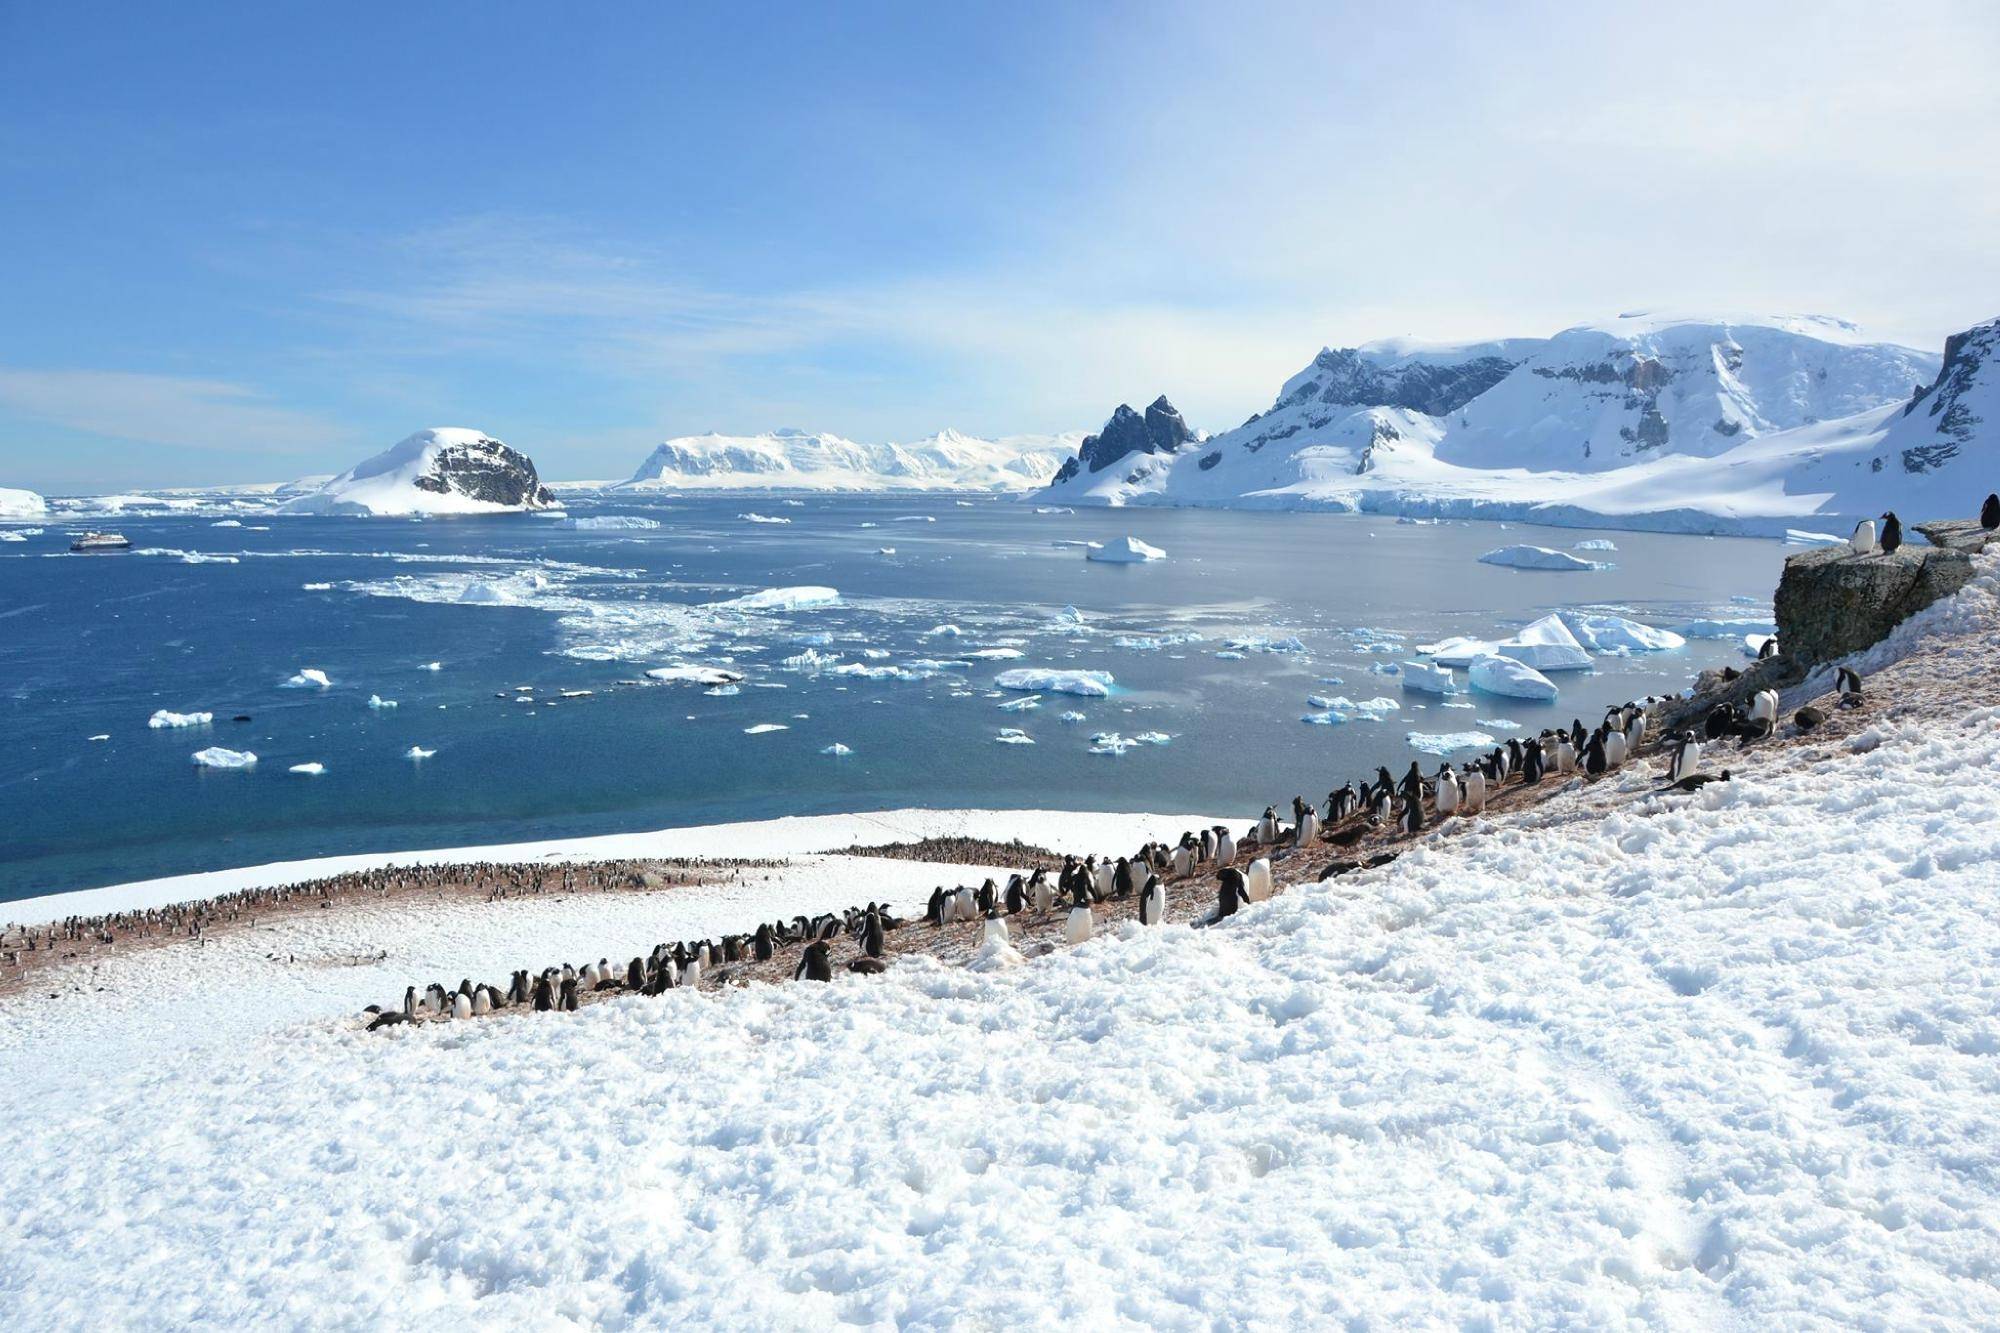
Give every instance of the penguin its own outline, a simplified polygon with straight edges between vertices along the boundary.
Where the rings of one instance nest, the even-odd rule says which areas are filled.
[[[1857,672],[1847,667],[1839,667],[1836,674],[1836,688],[1841,694],[1839,706],[1845,708],[1859,707],[1863,698],[1861,678]]]
[[[1703,739],[1714,740],[1734,733],[1743,718],[1742,711],[1731,705],[1721,705],[1714,709],[1706,716],[1703,726]]]
[[[1568,776],[1576,770],[1577,750],[1567,732],[1557,732],[1553,753],[1557,775]]]
[[[1614,728],[1607,728],[1604,741],[1606,762],[1609,768],[1620,768],[1629,754],[1624,731]]]
[[[828,954],[829,946],[826,941],[817,940],[807,945],[794,973],[794,980],[804,980],[830,983],[833,978]]]
[[[1078,945],[1090,939],[1092,935],[1094,923],[1091,907],[1086,902],[1079,902],[1071,908],[1064,929],[1064,938],[1069,945]]]
[[[1628,754],[1635,754],[1645,739],[1648,724],[1645,709],[1633,709],[1626,724],[1625,731]]]
[[[625,982],[626,988],[635,991],[642,991],[646,983],[646,972],[644,960],[635,956],[629,963],[626,973]]]
[[[1538,783],[1544,774],[1545,766],[1542,747],[1538,739],[1532,739],[1523,748],[1522,779],[1523,785],[1533,785]]]
[[[995,947],[1008,945],[1010,940],[1010,932],[1006,919],[995,911],[988,913],[983,920],[980,944],[982,948],[991,946]]]
[[[934,888],[929,898],[925,918],[926,924],[945,925],[945,891],[941,885]]]
[[[1233,915],[1249,901],[1245,880],[1242,873],[1232,867],[1223,869],[1218,878],[1218,902],[1216,910],[1210,921],[1218,921]]]
[[[1294,846],[1300,848],[1308,847],[1317,839],[1319,831],[1319,821],[1316,813],[1311,807],[1307,807],[1300,812],[1294,834]]]
[[[1176,848],[1172,854],[1171,873],[1176,878],[1184,877],[1192,873],[1194,862],[1193,848],[1183,845]]]
[[[1035,911],[1039,914],[1046,915],[1052,911],[1054,904],[1054,890],[1047,878],[1039,869],[1031,883]]]
[[[384,1027],[407,1023],[413,1021],[408,1014],[397,1010],[375,1011],[366,1026],[367,1031],[372,1032]]]
[[[1808,706],[1800,709],[1795,715],[1794,722],[1801,731],[1809,731],[1824,723],[1827,719],[1827,713],[1816,707]]]
[[[1777,657],[1780,652],[1779,643],[1776,635],[1766,637],[1760,645],[1757,656],[1759,661],[1768,660]]]
[[[773,929],[770,923],[761,923],[754,934],[752,944],[752,957],[757,962],[768,962],[773,958],[776,946]]]
[[[1166,905],[1166,891],[1161,881],[1155,876],[1148,879],[1140,895],[1139,908],[1139,922],[1145,926],[1160,925],[1164,920]]]
[[[1680,792],[1693,792],[1710,782],[1727,782],[1731,780],[1731,770],[1725,769],[1718,774],[1693,774],[1673,784],[1671,789]]]
[[[471,1016],[483,1016],[490,1015],[494,1010],[493,993],[490,987],[482,984],[475,992],[470,1005]]]
[[[473,1014],[473,1006],[470,998],[461,992],[454,996],[450,1015],[455,1019],[469,1019]]]
[[[1117,859],[1113,874],[1113,886],[1111,897],[1121,899],[1129,897],[1134,889],[1134,876],[1132,863],[1122,856]]]
[[[1279,830],[1279,822],[1272,807],[1267,806],[1257,827],[1256,834],[1258,843],[1266,847],[1276,842]]]
[[[1216,846],[1215,859],[1218,864],[1226,866],[1234,862],[1237,848],[1234,839],[1225,828],[1218,828],[1216,832]]]
[[[1245,873],[1246,898],[1253,903],[1268,900],[1273,894],[1273,880],[1270,862],[1267,858],[1258,858],[1250,863]]]
[[[1474,814],[1483,813],[1487,792],[1486,776],[1484,770],[1476,764],[1466,765],[1461,806],[1466,814]]]
[[[1008,915],[1018,915],[1026,910],[1028,901],[1026,884],[1018,874],[1011,877],[1006,891],[1004,905]]]
[[[579,1008],[577,980],[573,977],[567,977],[562,981],[559,1007],[563,1012],[574,1012]]]
[[[690,956],[685,966],[680,969],[679,984],[684,987],[699,988],[702,982],[703,965],[698,954]]]
[[[871,910],[868,914],[862,933],[862,946],[865,956],[878,958],[882,956],[885,948],[885,932],[879,912]]]
[[[1871,554],[1876,550],[1876,529],[1874,521],[1864,519],[1857,524],[1850,541],[1851,550],[1854,554],[1863,556]]]
[[[1097,862],[1093,883],[1094,887],[1092,896],[1094,901],[1101,902],[1111,895],[1115,887],[1116,866],[1109,858]]]
[[[1518,738],[1509,738],[1505,746],[1506,760],[1502,773],[1502,777],[1522,770],[1525,759],[1523,747]]]
[[[2000,493],[1989,493],[1981,507],[1979,515],[1979,522],[1982,529],[1990,532],[2000,528]]]
[[[413,1020],[416,1016],[418,1005],[414,986],[406,986],[406,991],[403,1003],[402,1011],[406,1018]]]
[[[983,916],[992,913],[998,906],[998,891],[994,881],[989,877],[982,884],[976,895],[976,909]]]
[[[1693,731],[1682,731],[1676,741],[1671,758],[1668,777],[1670,782],[1679,782],[1694,773],[1699,763],[1701,750],[1701,743]]]
[[[970,887],[962,886],[957,889],[954,910],[954,920],[969,921],[976,919],[978,912],[974,891]]]
[[[1778,715],[1780,701],[1777,692],[1769,690],[1759,690],[1752,697],[1748,720],[1754,722],[1767,722],[1775,725]]]
[[[1459,798],[1459,786],[1450,764],[1446,762],[1441,766],[1435,782],[1435,807],[1440,818],[1456,812]]]
[[[1903,542],[1902,527],[1899,520],[1892,510],[1882,514],[1882,526],[1879,541],[1882,552],[1885,556],[1893,555]]]
[[[1406,835],[1412,835],[1422,831],[1425,825],[1421,800],[1405,798],[1403,807],[1397,818],[1397,825],[1400,832]]]
[[[532,1006],[535,1012],[548,1012],[554,1008],[554,995],[550,974],[545,973],[535,981],[532,994]]]
[[[1585,773],[1593,776],[1605,773],[1609,767],[1602,732],[1592,732],[1585,750],[1583,766]]]

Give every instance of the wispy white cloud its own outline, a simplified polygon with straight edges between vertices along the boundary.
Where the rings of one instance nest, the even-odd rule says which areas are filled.
[[[278,405],[251,387],[224,381],[157,374],[89,369],[28,369],[0,367],[0,405],[22,416],[118,440],[191,449],[264,454],[307,454],[350,439],[349,431],[320,417]]]

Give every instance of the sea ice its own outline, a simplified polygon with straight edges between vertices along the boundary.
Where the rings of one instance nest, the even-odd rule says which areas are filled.
[[[839,757],[847,756],[853,753],[852,749],[843,743],[836,742],[821,749],[820,754],[825,755]]]
[[[1478,557],[1479,562],[1493,565],[1532,570],[1563,571],[1587,571],[1608,568],[1603,563],[1580,558],[1565,552],[1535,545],[1513,545],[1490,551]]]
[[[283,686],[289,688],[315,688],[323,690],[330,688],[331,682],[324,670],[316,668],[303,668],[283,682]]]
[[[1753,617],[1748,618],[1704,619],[1691,621],[1678,627],[1678,632],[1689,638],[1712,639],[1732,639],[1748,633],[1773,634],[1776,630],[1775,621],[1769,618]]]
[[[1559,615],[1550,615],[1535,621],[1519,630],[1514,636],[1496,646],[1495,653],[1511,658],[1540,671],[1584,669],[1591,666],[1591,659]]]
[[[650,678],[667,683],[710,686],[739,682],[744,678],[741,673],[720,667],[695,664],[675,664],[668,666],[650,669],[644,673]]]
[[[435,749],[428,749],[414,745],[405,752],[404,758],[414,761],[419,761],[435,756]]]
[[[443,670],[441,661],[434,661],[425,664],[418,669],[427,671],[436,672]]]
[[[1224,651],[1246,653],[1302,654],[1308,650],[1297,636],[1289,636],[1277,639],[1251,636],[1226,639],[1223,644]]]
[[[1014,668],[999,673],[993,682],[1000,688],[1014,690],[1061,693],[1084,697],[1108,697],[1115,682],[1112,674],[1104,671],[1039,668]]]
[[[1600,538],[1595,538],[1576,542],[1571,549],[1589,551],[1614,551],[1618,549],[1612,540]]]
[[[788,730],[788,726],[784,724],[770,723],[761,723],[743,729],[743,733],[747,735],[759,735]]]
[[[301,585],[305,592],[331,591],[334,585],[330,582],[308,582]]]
[[[164,709],[154,711],[149,720],[149,727],[155,729],[170,729],[189,728],[210,725],[213,720],[213,712],[203,711],[179,713]]]
[[[1554,700],[1558,693],[1556,686],[1532,667],[1509,656],[1488,655],[1474,659],[1468,667],[1469,679],[1473,687],[1487,693],[1526,699]]]
[[[601,515],[571,518],[566,525],[575,530],[648,530],[659,529],[662,525],[659,520],[631,515]]]
[[[755,524],[778,525],[786,525],[791,523],[792,519],[781,516],[768,516],[752,512],[747,512],[737,516],[743,520]]]
[[[1066,724],[1080,723],[1087,720],[1087,715],[1081,711],[1069,710],[1062,713],[1059,718],[1060,722]]]
[[[1686,640],[1680,634],[1660,629],[1621,616],[1568,611],[1558,613],[1562,620],[1582,645],[1593,652],[1642,651],[1666,651],[1684,647]]]
[[[1032,738],[1018,728],[1005,728],[1000,730],[994,739],[999,743],[1014,745],[1031,745],[1035,744]]]
[[[1443,756],[1463,750],[1486,747],[1494,744],[1494,736],[1480,731],[1470,731],[1436,734],[1411,731],[1406,734],[1406,744],[1412,749],[1424,753]]]
[[[394,700],[386,700],[376,694],[371,694],[367,704],[370,709],[377,710],[386,710],[398,708],[398,702]]]
[[[257,757],[253,752],[232,750],[222,747],[209,747],[192,754],[192,760],[196,765],[220,769],[247,769],[257,764]]]
[[[1486,719],[1482,718],[1475,720],[1480,727],[1503,731],[1514,731],[1522,729],[1522,724],[1511,719]]]
[[[709,604],[710,609],[792,611],[817,608],[838,604],[841,596],[836,588],[814,585],[801,585],[766,589],[734,598]]]
[[[288,773],[310,776],[321,776],[327,771],[324,764],[316,761],[297,764],[288,767]]]
[[[1039,708],[1042,697],[1038,694],[1013,699],[996,705],[1000,711],[1019,712],[1033,710]]]
[[[1402,685],[1405,690],[1448,696],[1459,692],[1452,670],[1427,663],[1417,662],[1407,662],[1401,665]]]

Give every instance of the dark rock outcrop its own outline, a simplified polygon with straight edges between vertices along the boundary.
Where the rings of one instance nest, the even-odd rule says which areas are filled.
[[[482,438],[474,445],[447,444],[440,446],[429,468],[411,480],[415,487],[438,494],[456,493],[485,502],[513,507],[535,508],[554,505],[554,497],[540,481],[535,465],[528,456],[492,438]]]
[[[1921,405],[1933,420],[1937,441],[1902,450],[1901,460],[1906,472],[1922,473],[1934,470],[1959,454],[1962,447],[1969,444],[1982,419],[1972,411],[1969,401],[1983,366],[2000,354],[2000,320],[1993,320],[1951,336],[1946,340],[1943,363],[1932,385],[1918,389],[1902,414],[1910,417]]]
[[[1401,407],[1440,417],[1457,410],[1505,378],[1520,363],[1498,356],[1483,356],[1452,363],[1415,362],[1387,368],[1365,359],[1357,349],[1325,349],[1315,358],[1312,377],[1275,405],[1274,410],[1314,400],[1330,405]]]
[[[1174,452],[1196,439],[1177,409],[1162,394],[1142,414],[1122,403],[1099,433],[1085,438],[1077,456],[1065,462],[1055,479],[1059,483],[1070,480],[1085,470],[1095,473],[1134,453],[1157,454]]]
[[[1963,587],[1972,577],[1971,553],[1983,548],[1985,535],[1973,521],[1914,525],[1933,545],[1921,547],[1906,545],[1892,554],[1855,555],[1846,544],[1796,554],[1788,558],[1774,602],[1780,645],[1786,658],[1807,667],[1871,647],[1911,615]]]

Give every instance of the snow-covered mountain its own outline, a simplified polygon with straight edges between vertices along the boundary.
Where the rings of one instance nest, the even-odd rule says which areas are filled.
[[[528,456],[476,430],[447,427],[423,430],[315,488],[284,502],[278,512],[298,514],[406,515],[415,514],[479,514],[551,508],[555,503]]]
[[[47,513],[47,503],[41,495],[25,489],[0,488],[0,519],[17,520],[31,520],[43,518]]]
[[[670,439],[657,446],[630,479],[617,484],[618,489],[690,490],[765,489],[832,491],[1022,491],[1045,484],[1076,446],[1081,434],[980,439],[950,429],[913,443],[863,444],[831,434],[783,430],[756,435],[733,436],[714,433]]]
[[[1918,515],[1959,512],[1968,479],[1945,477],[1973,444],[1973,425],[1993,410],[1993,324],[1952,338],[1946,356],[1868,339],[1850,324],[1816,317],[1709,319],[1633,314],[1553,336],[1450,346],[1394,341],[1324,351],[1284,385],[1270,410],[1193,448],[1093,473],[1074,467],[1044,494],[1066,503],[1202,505],[1454,515],[1688,530],[1775,532],[1791,526],[1827,526],[1894,506]]]

